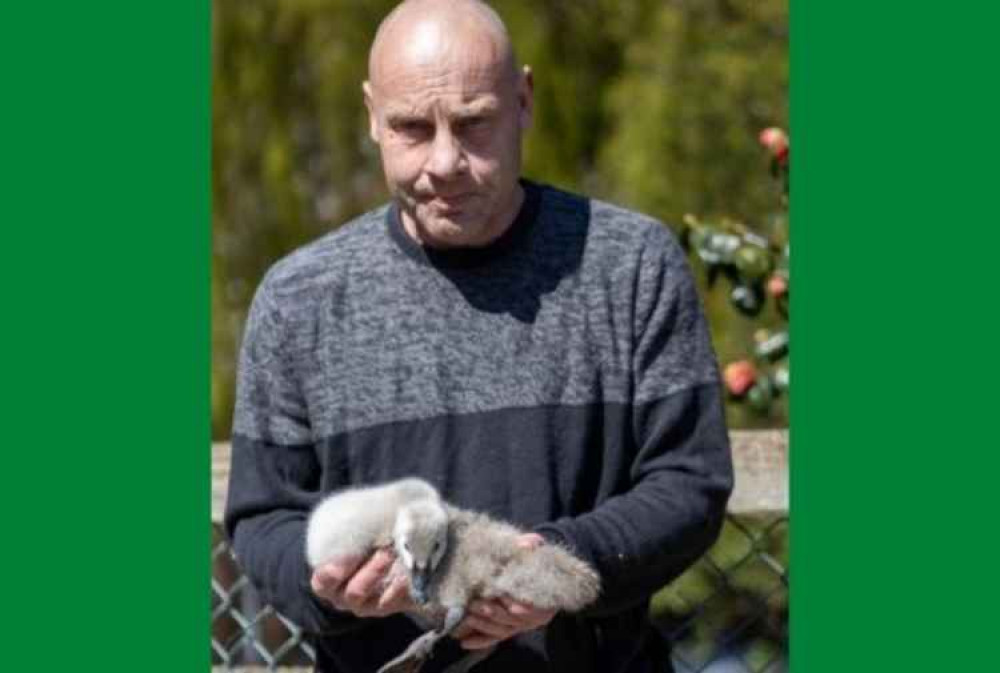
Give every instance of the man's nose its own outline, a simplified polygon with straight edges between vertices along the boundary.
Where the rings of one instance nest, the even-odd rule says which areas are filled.
[[[461,146],[457,138],[448,129],[442,129],[435,134],[427,167],[427,172],[436,178],[445,179],[452,177],[460,173],[464,168],[466,160]]]

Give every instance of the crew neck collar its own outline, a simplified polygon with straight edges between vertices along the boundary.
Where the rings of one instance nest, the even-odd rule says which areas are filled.
[[[422,264],[438,267],[463,268],[482,266],[505,255],[518,246],[530,230],[537,216],[541,197],[541,188],[532,182],[521,178],[520,184],[524,192],[524,197],[520,210],[512,223],[500,237],[483,246],[441,249],[422,245],[409,236],[404,228],[397,203],[393,202],[386,213],[386,223],[390,236],[403,253]]]

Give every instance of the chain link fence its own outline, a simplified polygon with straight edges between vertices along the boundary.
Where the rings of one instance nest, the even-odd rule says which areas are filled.
[[[672,642],[676,673],[788,673],[788,598],[787,432],[770,432],[732,433],[738,485],[720,539],[712,549],[684,574],[654,596],[650,615],[656,628]],[[225,446],[215,449],[212,566],[212,662],[214,671],[301,673],[310,670],[316,654],[301,629],[262,601],[239,567],[219,524],[228,454]]]
[[[788,515],[754,517],[730,515],[719,542],[687,572],[655,596],[651,608],[653,622],[673,643],[674,665],[677,673],[787,673],[788,631]]]
[[[720,540],[696,565],[654,597],[651,609],[654,625],[673,642],[674,663],[677,673],[787,673],[788,609],[787,516],[751,517],[730,515]],[[212,665],[224,671],[281,670],[285,667],[310,667],[315,654],[300,628],[260,601],[258,595],[237,564],[219,526],[213,524],[212,633]]]
[[[263,667],[263,670],[277,670],[279,666],[310,666],[315,659],[315,653],[300,627],[261,601],[257,592],[240,569],[220,524],[212,523],[212,663],[223,670],[248,671],[247,666]]]

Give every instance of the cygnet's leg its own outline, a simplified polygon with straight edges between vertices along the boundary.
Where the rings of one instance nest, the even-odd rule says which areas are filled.
[[[415,639],[404,652],[380,668],[378,673],[416,673],[421,667],[424,661],[429,657],[438,641],[451,633],[463,619],[466,611],[464,607],[452,607],[447,610],[444,623],[440,630],[430,631]]]
[[[465,673],[477,664],[491,655],[495,648],[491,647],[486,649],[473,651],[469,653],[461,659],[455,662],[445,669],[444,673]],[[451,633],[463,619],[467,610],[463,607],[454,607],[449,609],[442,630],[442,634]]]
[[[447,609],[443,625],[439,632],[442,637],[450,634],[461,622],[464,618],[466,613],[466,608],[463,606],[454,606]]]
[[[431,653],[435,643],[441,638],[435,631],[429,631],[414,640],[403,653],[381,667],[377,673],[417,673]]]
[[[468,654],[461,659],[447,667],[443,673],[465,673],[471,669],[476,665],[490,656],[495,651],[495,646],[486,649],[473,651]]]

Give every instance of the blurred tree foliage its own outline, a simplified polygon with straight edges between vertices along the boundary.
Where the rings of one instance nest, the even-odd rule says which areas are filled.
[[[766,159],[755,142],[760,128],[787,125],[787,0],[496,0],[491,3],[506,21],[521,60],[534,68],[537,116],[526,146],[525,175],[646,212],[678,227],[687,212],[708,216],[737,215],[751,227],[766,222],[775,204],[772,185],[759,177]],[[366,74],[368,48],[381,18],[396,4],[395,0],[214,0],[213,217],[213,437],[228,438],[233,396],[236,354],[247,307],[259,278],[278,257],[387,199],[376,147],[369,141],[360,85]],[[737,357],[759,322],[731,312],[726,292],[703,289],[715,343],[722,361]],[[787,424],[786,407],[759,419],[734,406],[728,410],[733,427]]]

